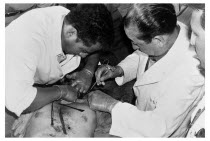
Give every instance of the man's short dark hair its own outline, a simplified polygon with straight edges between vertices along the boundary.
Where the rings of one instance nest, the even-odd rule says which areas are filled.
[[[203,13],[202,14],[200,18],[201,23],[200,23],[203,29],[205,30],[205,4],[203,3],[196,3],[192,4],[186,4],[186,5],[195,10],[202,10]]]
[[[177,23],[177,19],[175,10],[173,5],[171,4],[135,4],[128,13],[125,19],[124,26],[127,27],[131,24],[135,25],[139,28],[138,29],[142,34],[137,37],[139,39],[143,40],[148,43],[150,43],[153,37],[160,35],[169,34],[173,32],[175,28]]]
[[[78,7],[72,9],[66,17],[66,21],[70,24],[75,28],[76,28],[77,32],[78,39],[82,40],[83,42],[86,46],[90,46],[98,42],[103,46],[103,50],[105,46],[110,46],[113,41],[113,36],[114,38],[113,31],[113,25],[112,18],[110,13],[105,6],[106,5],[100,4],[80,4],[76,6]]]

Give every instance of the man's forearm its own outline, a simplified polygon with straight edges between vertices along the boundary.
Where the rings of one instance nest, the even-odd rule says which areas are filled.
[[[97,67],[99,60],[99,53],[95,53],[93,54],[92,54],[86,58],[86,61],[85,68],[89,70],[94,74],[95,71]]]
[[[32,112],[39,109],[55,100],[59,98],[61,94],[59,89],[56,87],[49,87],[45,88],[37,87],[37,92],[36,96],[34,100],[31,104],[27,109],[23,111],[23,113],[27,113]]]

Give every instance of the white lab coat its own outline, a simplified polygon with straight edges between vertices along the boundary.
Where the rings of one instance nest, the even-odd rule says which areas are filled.
[[[181,133],[186,130],[186,126],[179,129],[180,126],[189,113],[201,99],[203,95],[201,92],[201,87],[204,83],[204,77],[202,76],[197,68],[199,61],[193,57],[195,53],[194,49],[189,48],[189,40],[187,37],[187,27],[180,23],[178,23],[181,29],[178,37],[174,44],[167,54],[152,66],[144,73],[146,63],[149,57],[140,51],[136,51],[125,59],[118,65],[124,69],[124,76],[116,78],[116,82],[121,85],[136,78],[137,80],[133,88],[137,98],[136,102],[136,106],[126,103],[118,103],[112,110],[112,125],[109,134],[122,137],[160,137],[181,136]]]
[[[37,93],[37,89],[33,85],[34,83],[43,84],[50,84],[54,83],[64,77],[67,73],[71,72],[77,68],[80,63],[81,57],[70,54],[64,55],[61,45],[61,31],[63,23],[64,18],[70,11],[64,7],[58,6],[53,7],[41,8],[34,9],[27,12],[22,15],[6,27],[5,35],[6,41],[5,40],[6,48],[6,89],[5,102],[7,109],[13,112],[18,116],[28,107],[29,107],[35,98]]]

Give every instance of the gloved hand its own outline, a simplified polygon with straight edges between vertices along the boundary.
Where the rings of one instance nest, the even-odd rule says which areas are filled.
[[[123,69],[119,66],[102,65],[101,65],[97,70],[95,73],[95,74],[97,85],[105,85],[105,82],[104,81],[111,78],[114,78],[122,76],[124,73]]]
[[[113,108],[119,101],[104,93],[102,91],[96,90],[97,91],[93,91],[88,94],[88,100],[90,108],[94,110],[102,111],[111,113],[111,112]]]
[[[71,86],[75,88],[77,91],[78,92],[82,93],[86,93],[90,87],[92,83],[93,73],[88,70],[84,68],[84,69],[78,72],[75,72],[71,74],[66,76],[67,79],[71,79],[72,81],[72,82]]]
[[[72,86],[68,85],[54,85],[59,88],[60,92],[60,97],[56,100],[60,100],[60,99],[70,102],[75,102],[76,101],[78,97],[78,93],[77,92]]]

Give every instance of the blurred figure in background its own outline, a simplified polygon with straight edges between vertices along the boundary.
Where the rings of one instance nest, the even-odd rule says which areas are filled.
[[[203,76],[205,76],[205,4],[189,4],[187,5],[193,9],[193,11],[190,24],[191,26],[192,33],[191,36],[191,45],[196,48],[195,49],[197,54],[196,58],[200,60],[200,64],[198,67],[198,68]],[[189,130],[187,136],[188,137],[193,137],[193,138],[197,137],[197,138],[201,137],[205,137],[205,85],[203,85],[202,88],[203,88],[202,91],[204,95],[204,96],[194,111],[193,111],[191,119],[191,122],[189,126]]]

